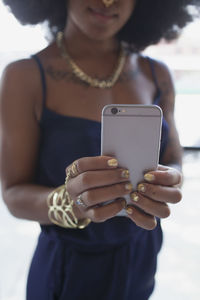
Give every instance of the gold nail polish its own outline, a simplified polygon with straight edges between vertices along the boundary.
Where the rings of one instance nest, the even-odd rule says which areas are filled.
[[[125,189],[129,191],[132,191],[133,189],[133,185],[131,183],[127,183],[125,186]]]
[[[138,202],[139,198],[139,197],[136,193],[132,193],[131,195],[131,199],[135,202]]]
[[[127,205],[127,203],[125,199],[124,198],[121,202],[123,209],[126,209]]]
[[[129,170],[123,170],[121,174],[122,179],[123,178],[127,178],[128,180],[130,173],[129,175]]]
[[[126,210],[127,214],[131,215],[133,212],[132,208],[130,207],[129,206]]]
[[[154,180],[155,178],[155,176],[153,174],[147,173],[144,175],[144,178],[145,180],[150,182]]]
[[[111,159],[107,161],[108,165],[108,166],[113,167],[117,167],[118,165],[118,161],[115,159]]]
[[[122,209],[126,209],[127,205],[126,200],[123,198],[117,198],[116,201],[117,202],[121,204],[122,208]]]
[[[145,188],[144,184],[139,184],[137,188],[138,190],[139,191],[144,193],[146,190],[146,186]]]

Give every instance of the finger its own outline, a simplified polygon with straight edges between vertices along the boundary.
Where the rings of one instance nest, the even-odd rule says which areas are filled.
[[[77,170],[79,174],[90,170],[98,170],[115,168],[118,166],[118,162],[115,158],[107,156],[97,156],[95,157],[84,157],[79,159],[75,161]],[[70,167],[72,167],[73,163],[71,165],[66,168],[66,174]]]
[[[89,190],[86,191],[81,194],[81,198],[84,204],[88,207],[103,203],[117,198],[122,197],[125,195],[130,194],[130,193],[133,189],[133,185],[127,182],[126,183],[122,183],[116,184],[109,186],[102,187]]]
[[[161,202],[172,203],[174,204],[179,202],[182,198],[182,194],[180,189],[175,187],[162,186],[158,185],[150,184],[146,183],[142,183],[137,186],[137,189],[141,194],[150,198],[153,200]]]
[[[166,186],[171,186],[175,185],[180,184],[182,178],[181,174],[178,170],[169,168],[166,170],[158,170],[149,172],[144,175],[144,179],[148,182],[150,182],[154,184],[158,184]]]
[[[129,205],[126,210],[127,212],[127,216],[138,226],[144,229],[149,230],[153,230],[157,226],[157,222],[155,217],[147,214],[143,212],[135,207]]]
[[[92,221],[97,223],[106,221],[106,220],[111,218],[113,217],[123,209],[126,207],[126,203],[125,199],[121,198],[118,199],[104,206],[89,208],[87,212],[87,217],[91,219]]]
[[[161,218],[165,218],[169,217],[170,213],[170,210],[167,204],[165,203],[160,202],[152,200],[136,192],[135,192],[131,194],[131,199],[135,206],[139,207],[141,209],[148,214]]]
[[[73,178],[68,182],[67,187],[68,190],[71,196],[77,196],[77,194],[83,193],[83,192],[92,188],[94,189],[95,188],[99,187],[112,185],[118,183],[127,181],[129,177],[129,171],[124,169],[120,169],[118,168],[116,169],[109,170],[87,171],[83,173],[82,173],[75,178]],[[77,189],[78,186],[78,191]]]

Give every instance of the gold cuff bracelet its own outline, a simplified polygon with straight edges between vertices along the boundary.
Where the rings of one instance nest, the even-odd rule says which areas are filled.
[[[51,222],[59,226],[66,228],[82,229],[86,227],[91,221],[89,218],[78,220],[75,215],[73,211],[73,205],[74,203],[66,189],[65,185],[62,185],[57,188],[47,196],[47,204],[49,209],[48,212],[48,216]]]

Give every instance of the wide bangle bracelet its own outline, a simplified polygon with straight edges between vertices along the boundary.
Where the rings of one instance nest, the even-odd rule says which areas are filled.
[[[66,185],[62,185],[57,188],[47,196],[47,204],[49,209],[48,212],[48,216],[51,222],[59,226],[66,228],[82,229],[86,227],[91,221],[90,219],[86,218],[87,219],[78,220],[75,215],[73,211],[73,205],[74,203],[66,189]]]

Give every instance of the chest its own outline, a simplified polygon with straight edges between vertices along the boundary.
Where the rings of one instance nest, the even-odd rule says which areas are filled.
[[[64,71],[59,73],[60,76],[56,77],[52,74],[46,71],[46,82],[47,90],[45,104],[47,108],[59,114],[75,117],[83,118],[96,121],[100,121],[101,117],[101,112],[104,106],[108,104],[153,104],[157,89],[152,79],[152,75],[147,62],[146,66],[143,62],[143,64],[138,64],[133,67],[129,64],[123,71],[114,87],[106,89],[94,88],[87,85],[79,79],[74,76],[70,75]]]

